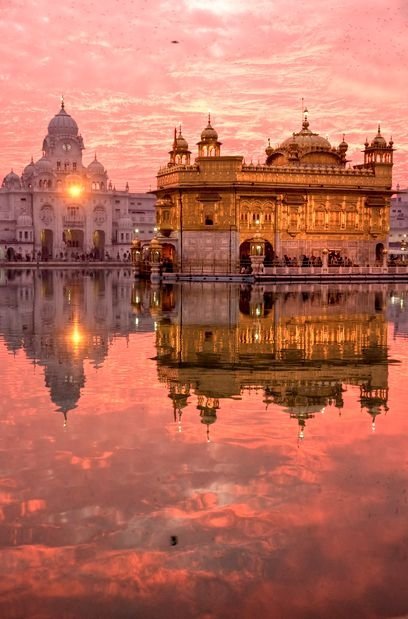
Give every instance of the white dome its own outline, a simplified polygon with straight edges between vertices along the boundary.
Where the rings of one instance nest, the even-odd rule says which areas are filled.
[[[8,188],[21,188],[21,184],[20,177],[13,171],[9,173],[4,177],[2,186]]]
[[[88,165],[87,169],[90,174],[94,176],[99,175],[105,175],[105,170],[103,165],[97,160],[95,155],[95,159]]]
[[[64,105],[63,103],[61,109],[58,114],[53,117],[48,126],[48,134],[54,136],[78,136],[78,126],[74,119],[65,111]]]
[[[53,167],[51,161],[45,156],[42,157],[42,158],[38,160],[35,164],[35,169],[40,173],[46,173],[53,174]]]
[[[31,162],[24,168],[23,175],[26,176],[30,176],[35,173],[35,165],[32,159]]]

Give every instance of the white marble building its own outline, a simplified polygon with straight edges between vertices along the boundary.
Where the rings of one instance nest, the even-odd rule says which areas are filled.
[[[24,169],[21,177],[12,170],[5,176],[0,191],[0,258],[13,259],[16,255],[25,259],[70,259],[88,255],[96,259],[127,258],[133,238],[138,238],[144,243],[148,243],[155,233],[155,196],[151,194],[131,193],[128,186],[123,190],[116,190],[109,179],[107,171],[95,155],[87,166],[82,161],[84,142],[74,119],[68,114],[63,100],[60,111],[51,119],[42,148],[43,155],[36,163],[32,160]]]
[[[388,241],[388,250],[390,255],[397,257],[404,261],[408,261],[408,189],[401,189],[397,186],[398,193],[391,198],[390,223],[390,227]]]

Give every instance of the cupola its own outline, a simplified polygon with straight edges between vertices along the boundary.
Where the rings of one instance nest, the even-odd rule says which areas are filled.
[[[222,143],[218,141],[218,134],[216,130],[212,127],[210,113],[208,116],[208,121],[207,125],[203,130],[201,134],[201,139],[198,143],[198,157],[219,157]]]

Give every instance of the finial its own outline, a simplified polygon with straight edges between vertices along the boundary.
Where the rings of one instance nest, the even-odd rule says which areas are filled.
[[[94,161],[98,161],[97,160],[96,150],[94,156]]]
[[[268,138],[268,147],[272,146],[271,145],[270,142],[270,138]]]
[[[33,158],[33,156],[31,156],[31,164],[33,164],[34,163]]]
[[[62,93],[61,98],[61,109],[64,110],[65,110],[64,96]]]
[[[308,129],[309,125],[308,116],[308,110],[306,107],[304,110],[304,118],[302,124],[302,128],[304,129]]]
[[[378,122],[378,135],[381,135],[380,122]]]
[[[181,123],[179,126],[179,135],[181,138],[182,132],[181,127]]]
[[[211,116],[209,111],[208,116],[208,126],[211,126]]]
[[[343,143],[345,140],[345,135],[343,132],[342,139]]]

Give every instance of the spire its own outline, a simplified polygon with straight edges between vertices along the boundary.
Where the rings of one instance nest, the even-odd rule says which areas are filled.
[[[306,107],[303,112],[303,119],[302,126],[302,130],[308,130],[309,126],[308,115],[308,110]]]

